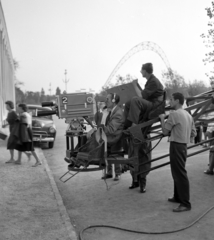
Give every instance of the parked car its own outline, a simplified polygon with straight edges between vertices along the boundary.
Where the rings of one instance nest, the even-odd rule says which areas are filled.
[[[42,107],[38,105],[28,105],[28,111],[32,116],[32,124],[33,140],[34,142],[43,143],[48,143],[49,148],[53,148],[55,140],[56,134],[56,127],[54,123],[52,115],[38,117],[37,115],[38,111],[51,111],[52,109],[48,107]]]

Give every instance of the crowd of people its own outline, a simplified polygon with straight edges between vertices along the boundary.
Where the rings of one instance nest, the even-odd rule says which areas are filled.
[[[13,164],[20,165],[22,161],[22,153],[26,154],[29,160],[31,159],[31,155],[33,155],[36,161],[36,163],[31,167],[36,167],[40,165],[41,165],[41,161],[39,159],[37,154],[34,149],[32,131],[32,119],[31,115],[27,112],[28,110],[27,105],[23,103],[17,105],[17,113],[14,109],[14,103],[11,101],[6,101],[5,104],[8,111],[7,120],[6,118],[7,123],[2,126],[4,127],[9,126],[9,133],[10,131],[9,137],[7,143],[7,148],[10,152],[10,159],[5,163],[9,164]],[[16,161],[14,158],[14,150],[18,150],[18,158]]]

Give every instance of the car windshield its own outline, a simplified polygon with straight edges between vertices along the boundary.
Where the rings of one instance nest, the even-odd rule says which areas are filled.
[[[28,108],[28,112],[33,116],[31,117],[39,117],[37,116],[36,115],[36,109],[37,109],[37,113],[39,111],[43,111],[41,110],[46,111],[51,109],[43,108],[38,108],[40,109],[37,108]],[[52,120],[52,115],[47,115],[49,116],[42,116],[38,118],[44,118]]]

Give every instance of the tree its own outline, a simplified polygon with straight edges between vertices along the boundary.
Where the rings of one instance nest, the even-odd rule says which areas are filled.
[[[44,97],[45,93],[45,92],[43,88],[41,90],[41,95],[43,95]]]
[[[211,2],[211,7],[208,7],[205,9],[209,18],[208,25],[208,30],[207,34],[201,34],[201,36],[204,40],[205,45],[208,49],[208,51],[205,55],[205,57],[203,60],[204,64],[211,64],[212,68],[212,70],[210,70],[210,73],[206,73],[210,80],[214,80],[214,67],[213,69],[214,63],[214,1]]]
[[[47,95],[46,97],[46,101],[50,101],[51,99],[50,95]]]
[[[201,93],[205,92],[209,90],[209,87],[206,86],[202,80],[194,80],[193,82],[188,84],[188,92],[190,96],[195,96]]]
[[[135,78],[129,74],[128,74],[124,77],[120,75],[117,75],[116,78],[116,83],[113,85],[116,86],[128,83],[133,81]]]
[[[56,95],[60,95],[61,94],[61,90],[58,86],[56,89]]]
[[[44,89],[42,87],[41,92],[40,102],[42,102],[46,100],[45,93]]]
[[[171,69],[170,70],[162,72],[162,81],[164,82],[167,96],[169,98],[173,92],[179,92],[183,93],[185,97],[188,97],[188,85],[185,81],[184,77],[179,74]]]
[[[25,85],[24,84],[24,83],[18,80],[16,76],[17,69],[19,68],[19,64],[17,60],[15,59],[13,59],[14,68],[15,72],[14,77],[15,81],[14,86],[15,84],[15,93],[16,103],[21,103],[25,102],[25,95],[23,91],[21,90],[21,86]]]
[[[114,83],[110,83],[106,86],[103,86],[100,93],[102,95],[106,95],[106,90],[115,86],[117,86],[131,82],[136,79],[135,77],[130,75],[131,74],[128,74],[124,77],[120,75],[117,75],[116,78],[116,82]]]
[[[36,104],[39,104],[40,102],[40,92],[34,92],[34,99]]]
[[[34,104],[35,103],[34,96],[34,92],[31,91],[27,91],[26,94],[26,103],[29,104]]]
[[[23,103],[25,102],[25,95],[21,89],[17,87],[15,87],[15,92],[16,100],[16,104]]]

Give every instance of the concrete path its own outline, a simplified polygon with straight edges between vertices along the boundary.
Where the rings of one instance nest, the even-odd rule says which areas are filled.
[[[28,161],[27,157],[23,155],[22,165],[8,164],[4,164],[9,158],[9,151],[6,150],[6,143],[0,139],[0,176],[1,180],[0,189],[0,239],[3,240],[70,240],[76,240],[77,238],[76,234],[72,226],[61,197],[55,183],[51,172],[41,149],[36,148],[36,151],[42,161],[42,166],[32,167],[36,160],[32,157],[31,161]],[[17,160],[17,151],[14,156]]]

